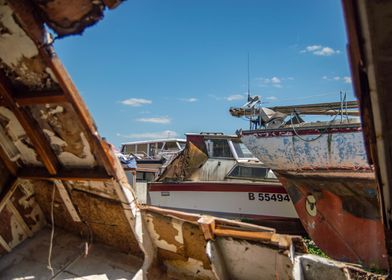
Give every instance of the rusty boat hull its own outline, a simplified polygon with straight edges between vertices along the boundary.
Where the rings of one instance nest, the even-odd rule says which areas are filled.
[[[295,131],[289,128],[266,130],[244,131],[241,138],[243,142],[265,165],[273,168],[277,176],[291,197],[298,215],[307,233],[328,256],[338,260],[362,264],[372,268],[387,269],[387,260],[384,234],[379,205],[379,200],[374,173],[368,164],[360,124],[350,124],[331,127],[306,127],[300,128]]]

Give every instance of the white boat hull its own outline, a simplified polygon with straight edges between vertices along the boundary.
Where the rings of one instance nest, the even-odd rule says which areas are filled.
[[[255,156],[267,166],[275,170],[338,169],[368,169],[369,167],[362,132],[360,128],[342,128],[338,129],[332,129],[326,133],[320,135],[318,130],[312,129],[297,131],[297,135],[294,131],[247,131],[242,135],[241,140]]]

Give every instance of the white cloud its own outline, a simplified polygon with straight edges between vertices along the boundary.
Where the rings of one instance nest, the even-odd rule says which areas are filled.
[[[148,104],[151,104],[152,102],[151,100],[140,98],[131,98],[121,101],[122,104],[130,106],[137,107]]]
[[[299,52],[304,53],[311,53],[318,56],[329,56],[337,54],[341,53],[340,52],[340,50],[336,50],[330,47],[319,45],[310,45],[312,46],[308,46],[304,49]]]
[[[270,96],[265,98],[268,100],[274,101],[278,99],[278,98],[274,96]]]
[[[184,101],[185,102],[191,102],[189,103],[194,102],[198,101],[198,99],[193,97],[189,98],[181,98],[180,100]]]
[[[257,80],[259,80],[261,82],[262,86],[268,86],[266,85],[272,86],[277,88],[281,88],[282,86],[282,80],[283,82],[284,78],[279,78],[275,76],[274,76],[270,78],[263,78],[265,77],[257,78]],[[293,78],[289,79],[292,80]]]
[[[300,52],[313,52],[321,49],[323,47],[320,45],[310,45],[312,46],[308,46],[303,50]]]
[[[344,82],[347,83],[351,84],[352,82],[352,81],[351,77],[347,76],[346,76],[344,77],[343,78]]]
[[[324,75],[323,77],[322,75],[322,79],[324,80],[331,81],[341,81],[345,83],[351,84],[352,82],[351,77],[347,76],[341,76],[343,77],[339,76],[329,77]]]
[[[165,116],[166,117],[157,117],[145,118],[141,118],[137,119],[137,121],[142,122],[155,123],[164,124],[168,124],[172,121],[171,120],[169,117]]]
[[[245,96],[240,94],[233,94],[235,95],[231,95],[225,98],[227,101],[231,101],[242,100],[246,97]]]
[[[167,130],[159,132],[154,132],[136,133],[124,135],[119,133],[117,133],[117,137],[118,136],[131,139],[161,139],[177,137],[178,135],[175,131]]]

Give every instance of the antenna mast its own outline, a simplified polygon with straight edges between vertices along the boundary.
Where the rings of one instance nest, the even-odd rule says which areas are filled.
[[[247,97],[248,103],[251,99],[250,94],[250,56],[248,51],[248,59],[247,63],[248,61],[247,67],[248,83],[248,89],[247,94],[248,92],[248,99]]]

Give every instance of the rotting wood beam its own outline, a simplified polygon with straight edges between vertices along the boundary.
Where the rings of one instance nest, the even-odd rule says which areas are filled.
[[[68,102],[68,101],[62,91],[58,90],[59,91],[46,91],[28,92],[23,94],[21,93],[17,93],[14,98],[18,105],[22,106],[37,105],[43,104],[62,103]]]
[[[104,169],[99,168],[91,169],[83,169],[79,168],[67,169],[60,169],[57,174],[53,175],[49,173],[43,168],[31,167],[27,167],[29,168],[24,168],[19,170],[17,174],[18,177],[23,179],[40,180],[50,180],[73,181],[111,181],[114,177],[109,176]]]
[[[276,234],[272,232],[263,232],[247,231],[237,230],[218,228],[220,227],[216,228],[215,227],[214,233],[216,236],[225,237],[231,237],[249,240],[262,241],[271,241],[271,238]]]
[[[1,196],[0,197],[0,213],[4,207],[7,203],[8,201],[11,197],[18,186],[18,180],[15,178],[13,178],[11,182],[9,182],[5,189],[3,191]]]
[[[48,52],[43,49],[40,49],[42,55],[44,59],[48,64],[58,81],[60,86],[66,94],[67,99],[71,103],[74,110],[78,116],[84,129],[88,131],[86,136],[91,141],[92,145],[95,149],[98,158],[100,158],[104,167],[109,175],[116,176],[116,171],[114,167],[114,159],[111,155],[110,146],[103,140],[102,140],[98,133],[97,128],[88,110],[75,85],[59,59],[56,55],[50,56]]]
[[[58,160],[50,146],[47,139],[38,124],[24,108],[18,106],[13,97],[12,92],[12,88],[9,82],[2,71],[0,74],[0,94],[5,100],[9,105],[11,110],[15,115],[21,125],[30,139],[35,149],[49,173],[53,175],[57,173],[57,170],[60,165]]]
[[[74,222],[82,222],[82,221],[70,197],[67,189],[63,183],[59,180],[54,180],[54,184],[55,184],[57,189],[59,192],[60,196],[66,207],[68,211]]]
[[[99,135],[95,124],[89,112],[76,87],[59,59],[56,55],[50,43],[48,44],[43,22],[37,15],[35,8],[32,4],[27,1],[16,0],[9,3],[12,8],[20,26],[39,48],[39,54],[53,73],[60,87],[63,91],[66,98],[71,103],[74,110],[79,117],[83,126],[88,132],[86,136],[91,143],[97,156],[101,161],[106,170],[109,175],[116,176],[117,173],[114,164],[115,158],[111,156],[110,149],[105,141],[102,140]]]
[[[0,157],[7,169],[13,176],[17,176],[16,175],[18,168],[17,164],[14,162],[10,160],[10,159],[0,144]]]
[[[11,248],[1,235],[0,236],[0,246],[4,248],[7,252],[11,252],[12,249]]]

